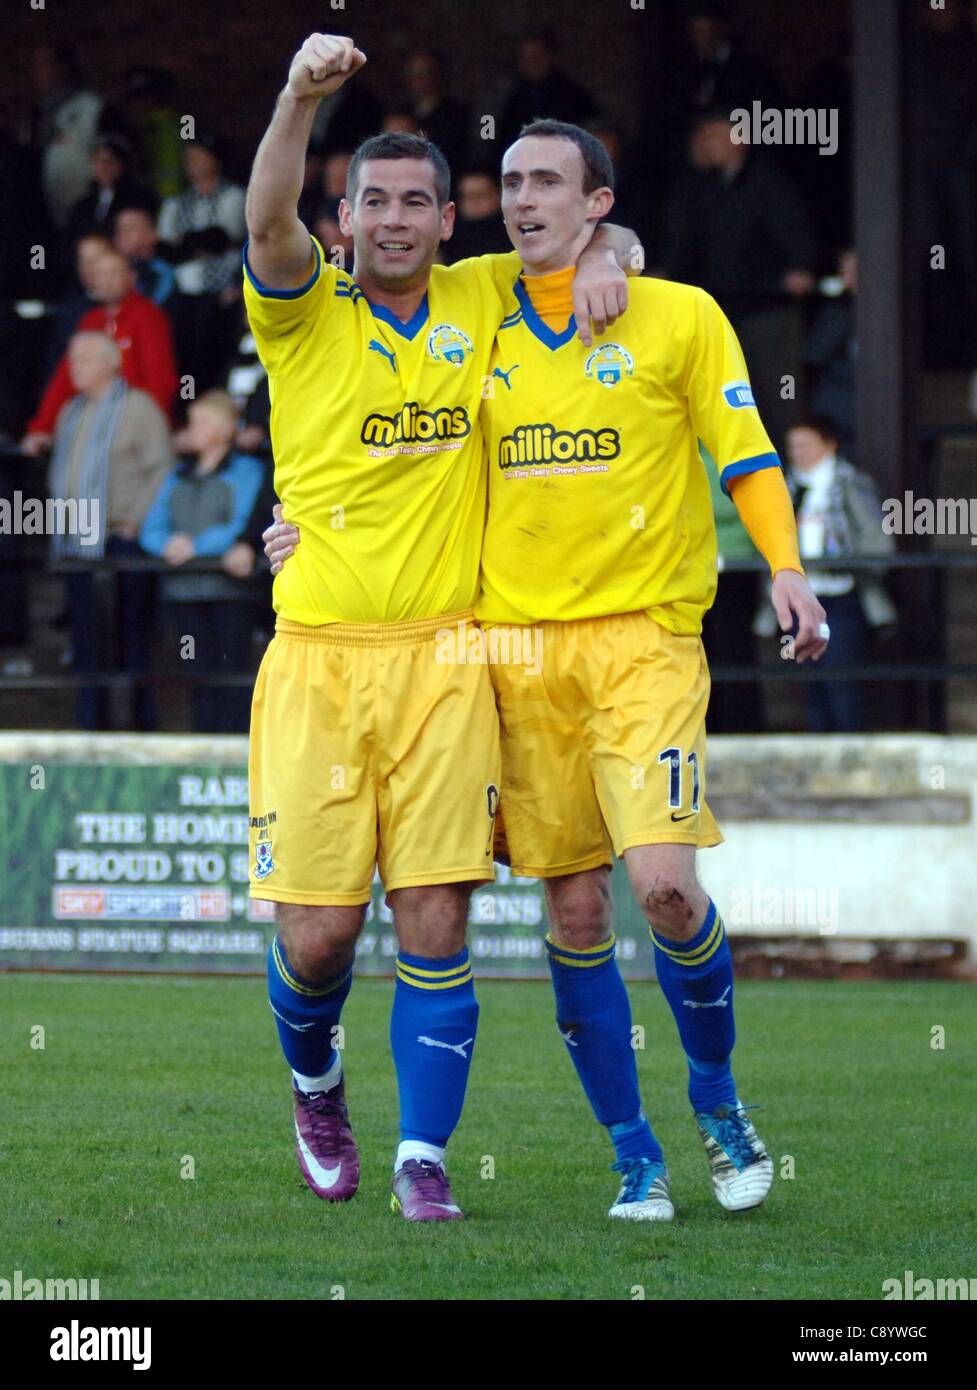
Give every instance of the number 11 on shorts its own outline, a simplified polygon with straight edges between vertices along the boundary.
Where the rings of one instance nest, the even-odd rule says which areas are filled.
[[[682,750],[677,747],[670,747],[661,751],[658,756],[659,764],[667,761],[669,765],[669,789],[668,804],[670,809],[681,810],[683,805],[682,786],[682,769],[683,763]],[[692,802],[690,815],[697,814],[700,808],[700,781],[697,752],[691,750],[685,760],[692,768]]]

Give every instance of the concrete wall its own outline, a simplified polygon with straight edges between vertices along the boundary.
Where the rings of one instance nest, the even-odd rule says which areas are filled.
[[[707,795],[727,838],[724,844],[700,855],[700,878],[723,912],[733,938],[739,933],[798,936],[820,942],[828,954],[838,953],[833,940],[962,941],[968,967],[977,966],[977,829],[973,811],[977,785],[977,738],[886,734],[872,737],[782,735],[762,738],[716,737],[710,740]]]

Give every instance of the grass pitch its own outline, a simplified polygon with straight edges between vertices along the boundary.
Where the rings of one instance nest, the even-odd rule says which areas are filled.
[[[763,1208],[731,1216],[716,1205],[685,1094],[685,1065],[670,1012],[656,985],[630,985],[635,1021],[646,1029],[646,1047],[637,1053],[645,1107],[666,1150],[677,1217],[671,1225],[611,1222],[604,1215],[617,1190],[609,1140],[593,1119],[554,1025],[549,984],[482,981],[480,1026],[465,1114],[449,1151],[449,1173],[467,1221],[438,1227],[412,1227],[389,1211],[389,1175],[396,1139],[396,1090],[387,1038],[393,982],[358,980],[343,1014],[350,1109],[363,1160],[361,1189],[353,1202],[335,1207],[314,1197],[301,1180],[294,1156],[289,1082],[260,980],[8,975],[0,979],[0,1090],[3,1094],[0,1277],[99,1279],[101,1298],[602,1299],[763,1299],[880,1298],[884,1278],[972,1276],[976,1196],[972,1134],[977,1028],[973,985],[925,983],[744,983],[737,986],[736,1080],[778,1168],[774,1188]],[[34,1026],[45,1027],[44,1050],[30,1046]],[[945,1028],[945,1047],[931,1047],[936,1027]]]

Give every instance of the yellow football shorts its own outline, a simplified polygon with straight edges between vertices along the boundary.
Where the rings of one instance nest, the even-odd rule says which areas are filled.
[[[249,764],[250,796],[250,890],[253,897],[287,903],[337,905],[368,903],[376,864],[387,891],[412,886],[493,879],[493,826],[499,799],[500,763],[497,714],[487,664],[470,661],[461,634],[472,630],[470,612],[398,624],[333,624],[311,627],[279,619],[258,673],[253,699]]]
[[[609,864],[628,847],[679,842],[707,848],[724,839],[705,801],[705,718],[711,682],[700,636],[673,634],[643,612],[567,622],[544,622],[532,628],[492,627],[486,633],[501,727],[504,836],[514,874],[547,878]]]

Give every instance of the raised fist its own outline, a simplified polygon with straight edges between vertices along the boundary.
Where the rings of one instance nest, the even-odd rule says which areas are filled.
[[[352,38],[315,33],[309,36],[293,60],[288,74],[287,91],[297,99],[319,99],[335,91],[367,62],[366,57],[354,44]]]

